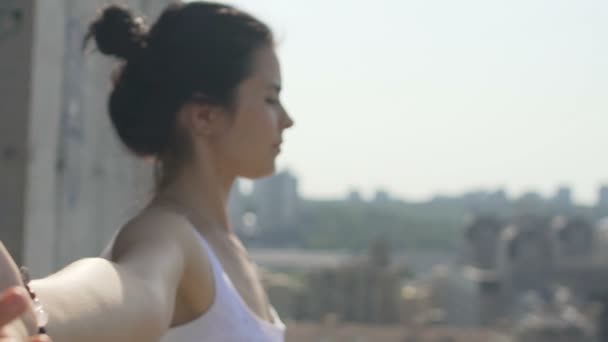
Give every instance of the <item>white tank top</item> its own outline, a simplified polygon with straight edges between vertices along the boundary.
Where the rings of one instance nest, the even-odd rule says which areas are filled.
[[[202,247],[207,252],[212,267],[215,289],[215,297],[209,309],[199,317],[183,325],[171,328],[163,338],[161,342],[284,342],[285,326],[273,308],[272,311],[274,324],[261,319],[246,304],[225,272],[219,260],[206,240],[197,232]]]

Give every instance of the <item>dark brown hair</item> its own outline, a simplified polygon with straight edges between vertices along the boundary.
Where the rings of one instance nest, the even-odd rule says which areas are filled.
[[[92,23],[85,40],[94,39],[100,52],[124,60],[124,65],[115,80],[115,84],[109,98],[109,113],[116,132],[128,149],[138,156],[153,157],[162,162],[167,162],[167,156],[182,156],[184,147],[176,125],[176,114],[186,101],[205,101],[212,104],[232,106],[238,84],[250,75],[254,51],[262,47],[273,44],[273,35],[268,26],[250,15],[227,5],[208,2],[172,3],[162,13],[157,21],[149,28],[127,8],[116,5],[107,6]]]

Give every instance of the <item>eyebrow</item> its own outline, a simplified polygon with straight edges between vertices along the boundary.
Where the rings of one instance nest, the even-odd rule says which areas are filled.
[[[282,88],[280,84],[272,83],[274,84],[269,85],[269,87],[267,88],[274,90],[278,93],[280,93]]]

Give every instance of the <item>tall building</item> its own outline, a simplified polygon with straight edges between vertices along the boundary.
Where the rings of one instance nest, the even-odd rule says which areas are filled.
[[[608,185],[605,185],[600,188],[599,193],[598,203],[598,207],[604,208],[608,208]]]
[[[255,202],[255,210],[257,215],[258,225],[262,230],[267,229],[285,227],[291,224],[296,220],[299,213],[300,199],[298,192],[298,180],[288,171],[283,171],[272,176],[255,181],[253,191],[253,198]]]
[[[35,276],[44,275],[77,258],[98,255],[115,231],[135,210],[145,200],[151,189],[151,171],[149,166],[134,159],[125,152],[112,130],[107,113],[107,98],[110,87],[111,70],[117,64],[97,54],[90,54],[82,52],[82,42],[88,24],[104,1],[92,0],[58,0],[52,1],[8,0],[0,2],[0,102],[3,106],[0,119],[0,225],[0,238],[20,263],[28,264]],[[124,2],[152,18],[169,1],[165,0],[133,0]]]
[[[346,200],[352,203],[362,203],[364,202],[360,192],[357,190],[351,190],[348,195]]]
[[[384,190],[378,189],[375,193],[373,201],[373,203],[380,205],[383,205],[388,204],[391,202],[391,198],[388,192]]]
[[[504,224],[501,220],[494,216],[487,215],[485,216],[478,216],[473,219],[466,231],[466,239],[468,246],[468,253],[469,259],[472,265],[482,270],[493,270],[496,266],[496,252],[499,243],[500,237]]]
[[[566,213],[570,211],[573,207],[572,196],[572,191],[570,187],[562,186],[558,190],[554,198],[553,197],[553,202],[557,209],[561,211],[562,213]]]
[[[593,209],[593,215],[596,220],[600,220],[604,218],[608,217],[608,185],[602,185],[598,190],[597,195],[598,193],[597,201]]]

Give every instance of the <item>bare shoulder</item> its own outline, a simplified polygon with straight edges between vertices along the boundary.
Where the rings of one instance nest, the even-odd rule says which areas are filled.
[[[127,251],[135,246],[144,244],[159,247],[166,247],[171,244],[187,254],[194,246],[193,242],[196,238],[196,233],[188,219],[183,215],[169,209],[161,208],[153,208],[144,210],[128,222],[119,232],[112,244],[109,257],[114,260],[122,255]]]
[[[119,263],[126,263],[133,269],[144,274],[144,278],[153,282],[160,278],[160,283],[171,283],[172,313],[171,321],[173,325],[189,321],[203,312],[211,305],[214,293],[212,267],[207,255],[200,246],[200,235],[187,217],[168,208],[154,208],[142,212],[123,227],[114,242],[112,249],[112,260]]]

